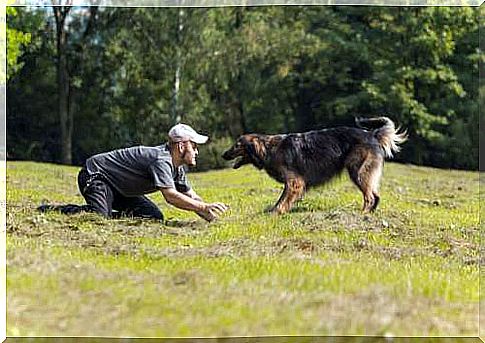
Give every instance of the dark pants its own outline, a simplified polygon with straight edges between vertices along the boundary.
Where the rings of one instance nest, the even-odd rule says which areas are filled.
[[[90,175],[85,168],[82,168],[78,175],[78,183],[79,189],[88,204],[82,207],[82,211],[94,212],[98,213],[108,218],[114,217],[114,214],[135,217],[149,218],[163,220],[163,214],[156,205],[145,196],[126,197],[121,194],[113,187],[106,180],[101,174]]]

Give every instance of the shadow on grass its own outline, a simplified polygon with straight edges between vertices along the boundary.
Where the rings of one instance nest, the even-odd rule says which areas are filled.
[[[306,202],[297,202],[293,207],[288,213],[315,213],[319,212],[324,213],[347,212],[354,212],[355,209],[360,209],[356,203],[351,203],[341,206],[328,206],[320,205],[314,206],[316,205]],[[270,214],[272,210],[274,206],[273,204],[269,204],[259,213]]]
[[[164,225],[169,227],[176,228],[199,228],[203,226],[204,226],[204,222],[200,220],[183,220],[169,219],[164,221]]]

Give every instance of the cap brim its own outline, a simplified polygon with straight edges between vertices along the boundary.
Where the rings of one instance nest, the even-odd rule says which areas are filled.
[[[210,137],[198,134],[196,135],[194,135],[189,139],[195,143],[200,144],[205,144],[208,140],[209,138]]]

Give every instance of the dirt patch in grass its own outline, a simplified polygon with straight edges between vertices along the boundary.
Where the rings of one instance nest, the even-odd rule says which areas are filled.
[[[339,210],[328,213],[315,213],[311,216],[304,216],[298,225],[315,234],[306,237],[266,238],[256,240],[249,236],[223,240],[201,245],[180,243],[175,246],[153,247],[143,239],[158,239],[167,237],[195,239],[210,236],[212,228],[206,223],[200,220],[168,220],[163,226],[161,222],[128,218],[110,221],[93,214],[66,216],[41,214],[36,212],[21,216],[16,212],[9,208],[7,226],[7,234],[16,237],[37,240],[39,244],[57,246],[92,249],[106,254],[117,255],[124,254],[146,256],[152,258],[194,256],[204,256],[212,258],[222,256],[273,256],[278,255],[293,256],[297,258],[316,256],[321,253],[330,251],[335,253],[365,251],[394,260],[418,256],[437,256],[457,259],[468,265],[478,264],[478,245],[466,239],[450,236],[445,233],[429,237],[423,245],[407,245],[404,237],[409,233],[398,231],[398,224],[392,219],[383,219],[376,216],[358,214]],[[377,242],[367,234],[378,234],[385,242],[400,237],[392,246]]]

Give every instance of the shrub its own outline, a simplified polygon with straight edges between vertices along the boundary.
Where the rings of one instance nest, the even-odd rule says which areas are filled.
[[[223,159],[222,156],[223,152],[229,148],[233,143],[233,139],[227,137],[219,138],[211,139],[208,144],[199,147],[200,152],[197,160],[197,164],[196,171],[205,171],[213,169],[220,169],[229,167],[232,163]]]

